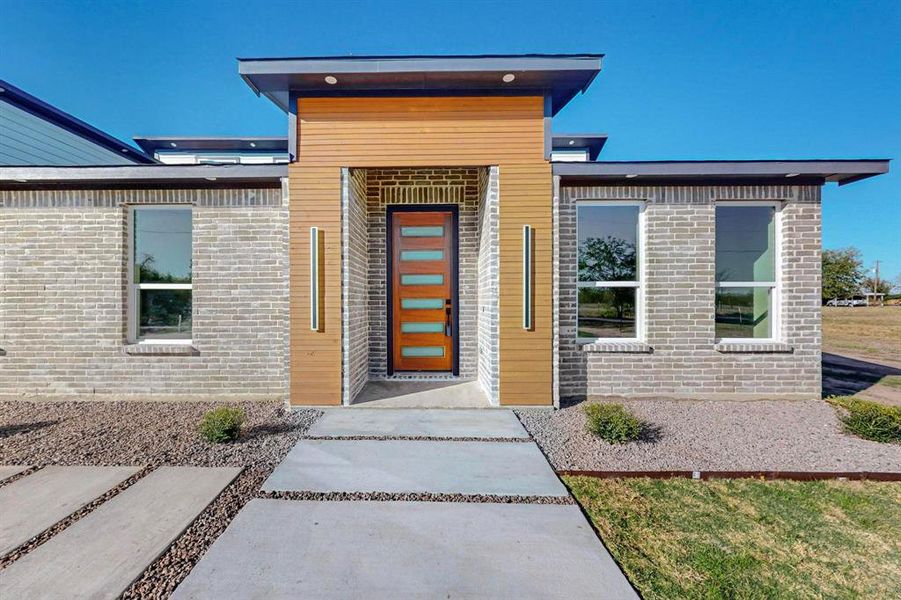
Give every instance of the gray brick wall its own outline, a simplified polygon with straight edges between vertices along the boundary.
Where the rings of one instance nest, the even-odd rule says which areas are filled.
[[[369,260],[368,256],[369,238],[366,190],[366,171],[359,169],[342,169],[342,277],[343,345],[343,404],[350,404],[368,380],[369,364]]]
[[[478,242],[478,379],[491,404],[498,404],[499,400],[499,230],[498,226],[499,210],[499,180],[497,166],[478,170],[479,205],[478,210],[479,227]]]
[[[201,396],[285,399],[287,392],[286,354],[288,313],[287,262],[287,203],[280,189],[213,190],[1,191],[0,196],[0,343],[0,394],[88,396]],[[143,204],[193,204],[193,351],[187,355],[179,349],[157,349],[156,354],[127,353],[126,332],[126,205]]]
[[[386,252],[386,206],[390,204],[459,204],[459,286],[460,378],[476,378],[478,373],[478,332],[477,313],[478,295],[479,201],[477,168],[423,168],[419,169],[393,168],[389,169],[367,169],[367,202],[369,225],[369,267],[370,377],[377,379],[387,377]]]
[[[706,186],[687,187],[601,186],[561,188],[557,213],[559,277],[558,331],[560,395],[564,397],[633,396],[758,398],[781,397],[813,398],[820,394],[820,239],[821,231],[820,188],[816,186]],[[581,200],[645,200],[646,229],[644,271],[645,301],[642,314],[647,332],[642,344],[607,344],[582,347],[576,343],[577,295],[576,201]],[[781,343],[753,347],[716,344],[714,334],[715,202],[733,200],[776,200],[784,203],[781,218]]]

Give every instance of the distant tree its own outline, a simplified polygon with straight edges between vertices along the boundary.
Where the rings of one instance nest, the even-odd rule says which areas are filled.
[[[860,251],[853,247],[832,250],[824,250],[822,254],[822,296],[824,300],[836,298],[848,298],[858,293],[864,280],[863,264]]]
[[[892,292],[897,294],[901,294],[901,274],[897,275],[893,283],[892,288]]]
[[[886,280],[880,279],[877,286],[877,284],[874,277],[867,277],[862,284],[862,292],[869,293],[880,293],[887,294],[891,293],[892,287],[892,283]]]
[[[587,238],[580,248],[578,264],[580,281],[631,281],[637,276],[637,258],[635,244],[614,236],[608,236],[604,238]],[[622,320],[626,312],[626,308],[634,305],[634,288],[625,288],[616,287],[608,289],[618,319]]]

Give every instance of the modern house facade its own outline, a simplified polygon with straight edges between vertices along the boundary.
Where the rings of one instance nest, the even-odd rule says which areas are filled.
[[[555,405],[570,397],[809,398],[820,394],[820,295],[821,187],[828,182],[848,183],[888,171],[887,160],[605,162],[597,159],[607,138],[604,134],[554,135],[552,118],[591,83],[602,67],[600,55],[368,57],[239,60],[239,72],[250,87],[286,112],[287,138],[135,138],[155,163],[140,166],[0,167],[0,228],[3,296],[0,300],[0,389],[9,394],[90,396],[282,398],[293,405],[351,405],[371,386],[414,381],[468,382],[489,405]]]

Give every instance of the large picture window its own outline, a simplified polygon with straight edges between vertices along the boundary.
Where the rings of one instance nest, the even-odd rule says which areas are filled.
[[[777,317],[778,296],[777,275],[778,254],[777,233],[778,207],[771,203],[741,204],[723,203],[716,206],[716,267],[715,336],[722,340],[775,339],[778,330]]]
[[[641,303],[641,228],[643,205],[638,203],[580,202],[577,207],[578,271],[578,318],[577,337],[579,342],[587,343],[606,340],[635,340],[639,338],[639,307]]]
[[[155,343],[189,343],[192,337],[192,212],[190,207],[156,206],[138,206],[131,209],[130,217],[129,314],[129,341]]]

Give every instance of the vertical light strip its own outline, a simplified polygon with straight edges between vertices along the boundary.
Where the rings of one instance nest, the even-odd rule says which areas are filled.
[[[310,227],[310,327],[314,331],[319,331],[319,236],[318,227]]]
[[[523,323],[523,328],[527,330],[532,328],[532,228],[528,225],[523,226],[522,266],[523,270],[522,279]]]

